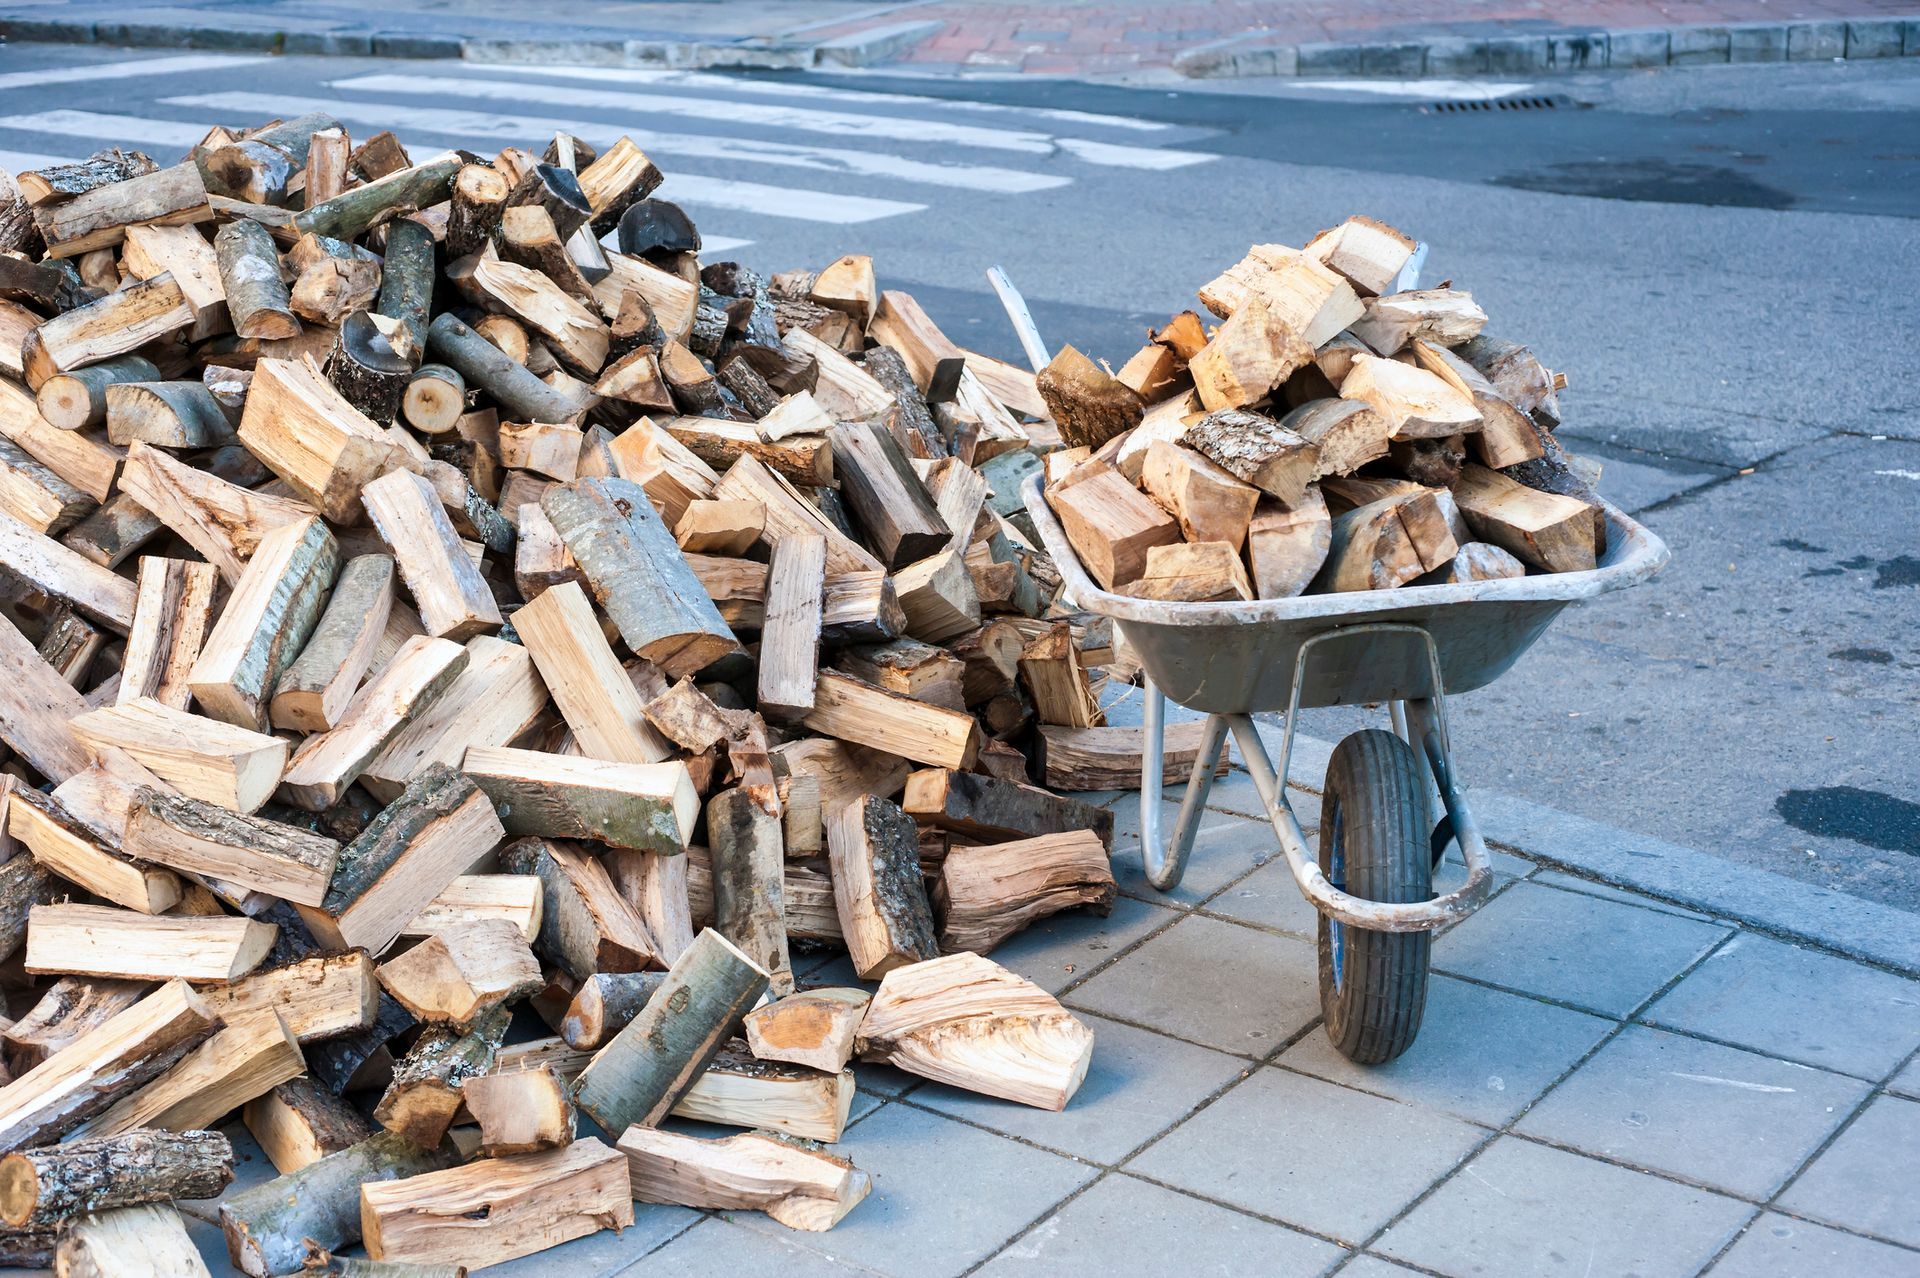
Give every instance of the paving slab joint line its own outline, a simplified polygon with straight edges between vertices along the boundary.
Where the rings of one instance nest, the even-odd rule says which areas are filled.
[[[1517,74],[1737,63],[1875,59],[1920,55],[1920,13],[1913,15],[1816,21],[1778,21],[1563,30],[1544,33],[1394,37],[1388,28],[1376,40],[1282,44],[1266,32],[1252,31],[1183,49],[1172,58],[1172,69],[1190,78],[1264,78],[1302,75],[1392,78],[1436,75]]]

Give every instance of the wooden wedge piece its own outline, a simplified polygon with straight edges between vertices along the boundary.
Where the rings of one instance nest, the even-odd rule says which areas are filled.
[[[237,1017],[142,1089],[120,1101],[76,1130],[85,1135],[115,1135],[145,1127],[173,1130],[203,1129],[217,1123],[222,1116],[305,1071],[304,1055],[290,1031],[276,1015]]]
[[[1290,507],[1301,503],[1318,467],[1318,447],[1271,418],[1254,412],[1228,411],[1211,413],[1188,429],[1183,441],[1233,475]]]
[[[431,485],[418,475],[398,469],[363,487],[367,513],[398,565],[429,634],[459,642],[498,627],[503,621],[494,599],[472,558],[466,553]]]
[[[755,1058],[783,1062],[838,1074],[852,1057],[856,1032],[871,997],[866,990],[826,987],[801,991],[754,1010],[745,1019],[745,1037]]]
[[[698,813],[699,800],[685,763],[621,764],[507,748],[473,747],[467,751],[462,771],[492,799],[509,834],[591,840],[616,846],[672,852],[684,849]]]
[[[835,1142],[843,1135],[855,1090],[852,1071],[824,1072],[807,1067],[759,1060],[751,1055],[742,1041],[735,1038],[714,1060],[672,1111],[675,1117],[771,1131],[804,1139]]]
[[[1331,521],[1325,500],[1316,486],[1307,486],[1301,499],[1290,507],[1266,498],[1257,509],[1249,529],[1247,556],[1256,597],[1263,599],[1290,598],[1303,592],[1319,572],[1331,548]]]
[[[1338,226],[1322,232],[1306,244],[1303,251],[1342,276],[1361,294],[1374,295],[1390,292],[1396,280],[1417,247],[1415,241],[1388,225],[1365,216],[1353,216]]]
[[[361,785],[389,803],[414,776],[435,763],[458,766],[470,746],[499,746],[518,737],[536,721],[548,702],[548,693],[525,646],[482,634],[468,641],[469,666],[434,704],[415,716],[380,752],[361,775]]]
[[[762,806],[745,786],[717,793],[707,805],[707,823],[713,888],[715,928],[767,973],[769,990],[775,998],[793,992],[793,977],[786,936],[783,897],[783,839],[779,814]]]
[[[653,937],[631,903],[621,895],[605,864],[573,844],[555,840],[521,839],[501,851],[501,867],[515,874],[534,876],[542,886],[543,900],[536,944],[545,958],[582,983],[595,974],[635,972],[651,965],[658,956]]]
[[[135,863],[70,813],[58,797],[22,787],[14,788],[4,812],[8,834],[32,855],[35,862],[70,882],[129,910],[155,916],[178,904],[185,890],[177,875],[155,866]]]
[[[338,559],[337,544],[321,519],[309,517],[267,533],[247,565],[194,663],[187,680],[200,707],[211,716],[243,728],[265,730],[270,697],[282,673],[299,652],[319,620],[322,601],[333,582]]]
[[[406,641],[392,660],[352,698],[334,728],[308,737],[289,759],[277,792],[282,802],[311,811],[323,811],[339,801],[369,763],[416,716],[442,696],[464,670],[469,658],[467,649],[447,639],[416,636]]]
[[[1116,891],[1105,842],[1091,830],[1078,829],[1005,843],[951,848],[942,862],[935,895],[941,907],[940,949],[944,954],[964,950],[983,955],[1038,919],[1066,909],[1087,907],[1102,915],[1110,911]]]
[[[0,509],[0,567],[44,594],[67,602],[88,618],[124,635],[131,627],[137,595],[135,584],[91,561]]]
[[[154,917],[127,910],[77,904],[34,906],[30,914],[25,962],[29,971],[122,979],[231,981],[249,972],[266,954],[278,930],[272,925],[247,919],[221,916]]]
[[[1062,439],[1070,446],[1097,447],[1138,425],[1146,407],[1138,390],[1123,384],[1071,345],[1061,347],[1047,367],[1036,374],[1034,385],[1060,429]]]
[[[1140,478],[1141,488],[1178,519],[1184,538],[1190,542],[1225,542],[1237,550],[1242,546],[1261,492],[1196,451],[1157,441],[1148,447]]]
[[[1111,467],[1095,464],[1087,477],[1064,489],[1050,488],[1045,495],[1087,571],[1103,589],[1114,590],[1136,579],[1144,569],[1146,552],[1149,546],[1173,543],[1182,538],[1177,522]]]
[[[355,523],[360,512],[361,490],[378,477],[407,463],[404,448],[340,394],[309,357],[297,360],[263,358],[257,362],[239,429],[240,442],[287,483],[297,497],[337,523]]]
[[[325,1157],[356,1145],[373,1134],[373,1126],[351,1105],[304,1077],[289,1080],[246,1103],[242,1111],[243,1122],[274,1166],[282,1175],[298,1171]]]
[[[327,731],[339,723],[371,664],[390,615],[393,599],[394,560],[385,554],[358,555],[345,562],[315,629],[295,660],[276,682],[269,711],[275,728],[315,733]]]
[[[533,993],[544,985],[544,978],[526,940],[515,925],[505,920],[487,918],[439,932],[378,968],[380,984],[418,1020],[431,1023],[469,1024],[484,1012]]]
[[[315,1043],[374,1028],[379,1014],[380,990],[372,960],[363,950],[340,953],[318,953],[282,966],[261,970],[225,986],[211,986],[202,992],[208,1003],[230,1025],[249,1017],[278,1017],[299,1043]]]
[[[783,536],[770,555],[765,614],[763,619],[757,701],[762,713],[771,718],[798,719],[813,710],[825,589],[826,546],[824,538],[805,534]]]
[[[617,1148],[628,1158],[632,1192],[641,1201],[724,1211],[759,1210],[789,1228],[823,1232],[839,1222],[871,1191],[871,1179],[849,1162],[797,1142],[759,1133],[743,1133],[715,1140],[635,1126],[618,1139]]]
[[[970,767],[978,752],[978,726],[968,714],[921,703],[831,671],[822,671],[817,681],[815,709],[801,721],[814,731],[934,766],[962,768]]]
[[[117,746],[182,793],[242,813],[254,812],[271,797],[287,765],[287,744],[283,739],[175,709],[147,697],[89,712],[74,721],[75,731],[96,749]]]
[[[128,855],[153,864],[213,878],[300,904],[318,906],[323,900],[342,847],[334,840],[288,825],[239,814],[215,803],[145,787],[137,791],[128,818],[122,844]]]
[[[466,1080],[461,1086],[462,1099],[480,1127],[480,1154],[487,1159],[558,1148],[572,1142],[575,1135],[575,1112],[566,1082],[550,1067],[499,1071]]]
[[[921,880],[918,835],[914,821],[889,801],[870,795],[834,809],[825,818],[836,905],[842,932],[856,971],[864,979],[877,979],[895,968],[931,957],[937,952],[932,910]]]
[[[215,569],[211,564],[143,555],[139,563],[134,617],[129,631],[116,703],[124,705],[146,697],[177,711],[186,711],[192,695],[188,677],[213,621]]]
[[[1238,550],[1227,542],[1214,541],[1152,547],[1149,551],[1146,568],[1141,577],[1126,587],[1125,593],[1135,597],[1182,603],[1215,602],[1254,599],[1254,592]]]
[[[1457,552],[1457,545],[1433,492],[1422,490],[1373,501],[1343,513],[1331,522],[1329,555],[1315,581],[1316,588],[1335,591],[1392,589],[1444,564]]]
[[[513,614],[513,624],[584,754],[608,762],[641,764],[661,762],[671,750],[644,718],[640,696],[603,635],[591,604],[579,584],[567,582],[555,585]]]
[[[979,774],[943,769],[924,769],[909,775],[900,807],[919,823],[962,834],[980,842],[995,843],[1077,831],[1090,832],[1105,846],[1111,846],[1114,815],[1107,809],[1031,786],[996,780]]]
[[[1574,498],[1532,489],[1486,467],[1468,464],[1453,491],[1462,515],[1477,538],[1500,547],[1524,562],[1550,572],[1583,571],[1596,567],[1603,516],[1595,508]]]
[[[1128,727],[1095,727],[1078,729],[1055,726],[1039,727],[1042,779],[1049,790],[1088,791],[1137,788],[1141,781],[1142,755],[1146,743],[1141,729]],[[1185,784],[1196,764],[1204,723],[1167,724],[1163,741],[1162,777],[1165,784]],[[1218,761],[1218,771],[1226,771],[1224,756]]]

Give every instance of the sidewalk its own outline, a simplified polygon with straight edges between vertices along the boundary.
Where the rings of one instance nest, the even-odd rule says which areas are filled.
[[[1498,0],[1464,6],[1444,0],[1112,0],[1102,3],[1010,4],[1000,0],[907,0],[895,3],[782,0],[554,0],[529,19],[526,6],[503,0],[395,0],[377,9],[323,0],[177,0],[167,5],[104,0],[0,0],[0,28],[14,40],[407,57],[457,57],[490,62],[574,62],[634,66],[799,68],[881,66],[922,74],[982,73],[1087,76],[1174,72],[1190,76],[1382,76],[1535,75],[1554,71],[1920,55],[1920,5],[1913,0]]]
[[[883,1068],[861,1065],[854,1121],[834,1150],[874,1176],[874,1194],[828,1234],[793,1233],[752,1212],[712,1214],[640,1204],[635,1225],[488,1271],[506,1278],[779,1273],[806,1277],[990,1275],[1327,1274],[1374,1278],[1413,1272],[1522,1278],[1555,1274],[1920,1275],[1920,1224],[1910,1197],[1920,1158],[1920,982],[1878,966],[1781,940],[1717,909],[1685,909],[1548,866],[1637,853],[1648,840],[1585,822],[1588,848],[1544,809],[1476,793],[1498,852],[1496,896],[1477,914],[1437,938],[1426,1025],[1410,1053],[1384,1068],[1358,1068],[1332,1052],[1319,1026],[1313,915],[1290,880],[1245,773],[1220,778],[1185,884],[1163,897],[1139,876],[1137,796],[1112,796],[1121,897],[1107,919],[1076,912],[1041,922],[992,957],[1058,995],[1097,1035],[1091,1073],[1064,1113],[1046,1113],[967,1094]],[[1849,936],[1906,947],[1908,972],[1920,966],[1920,917],[1858,901]],[[1716,879],[1681,888],[1732,900],[1766,895],[1772,876],[1718,861]],[[192,1233],[222,1273],[216,1204],[186,1204]],[[847,961],[795,958],[802,984],[852,984]],[[236,1125],[242,1187],[272,1175],[264,1157]],[[1827,916],[1816,889],[1789,884],[1798,901],[1786,918]],[[1318,776],[1327,745],[1302,741],[1293,775]],[[1295,786],[1295,808],[1311,828],[1318,797]]]

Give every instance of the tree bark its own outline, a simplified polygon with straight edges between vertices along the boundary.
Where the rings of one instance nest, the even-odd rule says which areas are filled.
[[[141,1203],[214,1197],[233,1180],[233,1152],[227,1136],[211,1131],[169,1132],[143,1129],[112,1136],[12,1153],[0,1161],[0,1216],[14,1229],[52,1226],[79,1214]]]
[[[428,353],[459,372],[469,385],[485,391],[494,399],[508,420],[563,423],[575,416],[575,405],[451,314],[444,312],[430,323],[428,335]]]
[[[431,232],[419,223],[404,219],[388,226],[380,294],[375,309],[376,313],[402,322],[406,327],[410,349],[399,352],[413,366],[417,366],[425,353],[435,278],[436,248]]]
[[[281,277],[277,250],[269,232],[260,223],[238,218],[225,224],[216,235],[214,243],[220,274],[236,336],[272,340],[294,338],[302,332],[300,322],[291,309],[291,293]]]

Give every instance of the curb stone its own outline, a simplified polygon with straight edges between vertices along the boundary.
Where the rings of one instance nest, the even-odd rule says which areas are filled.
[[[1920,56],[1920,18],[1684,25],[1558,32],[1537,36],[1439,36],[1411,41],[1275,44],[1256,31],[1187,49],[1173,58],[1172,69],[1190,78],[1317,76],[1399,76],[1539,73],[1561,71]]]

